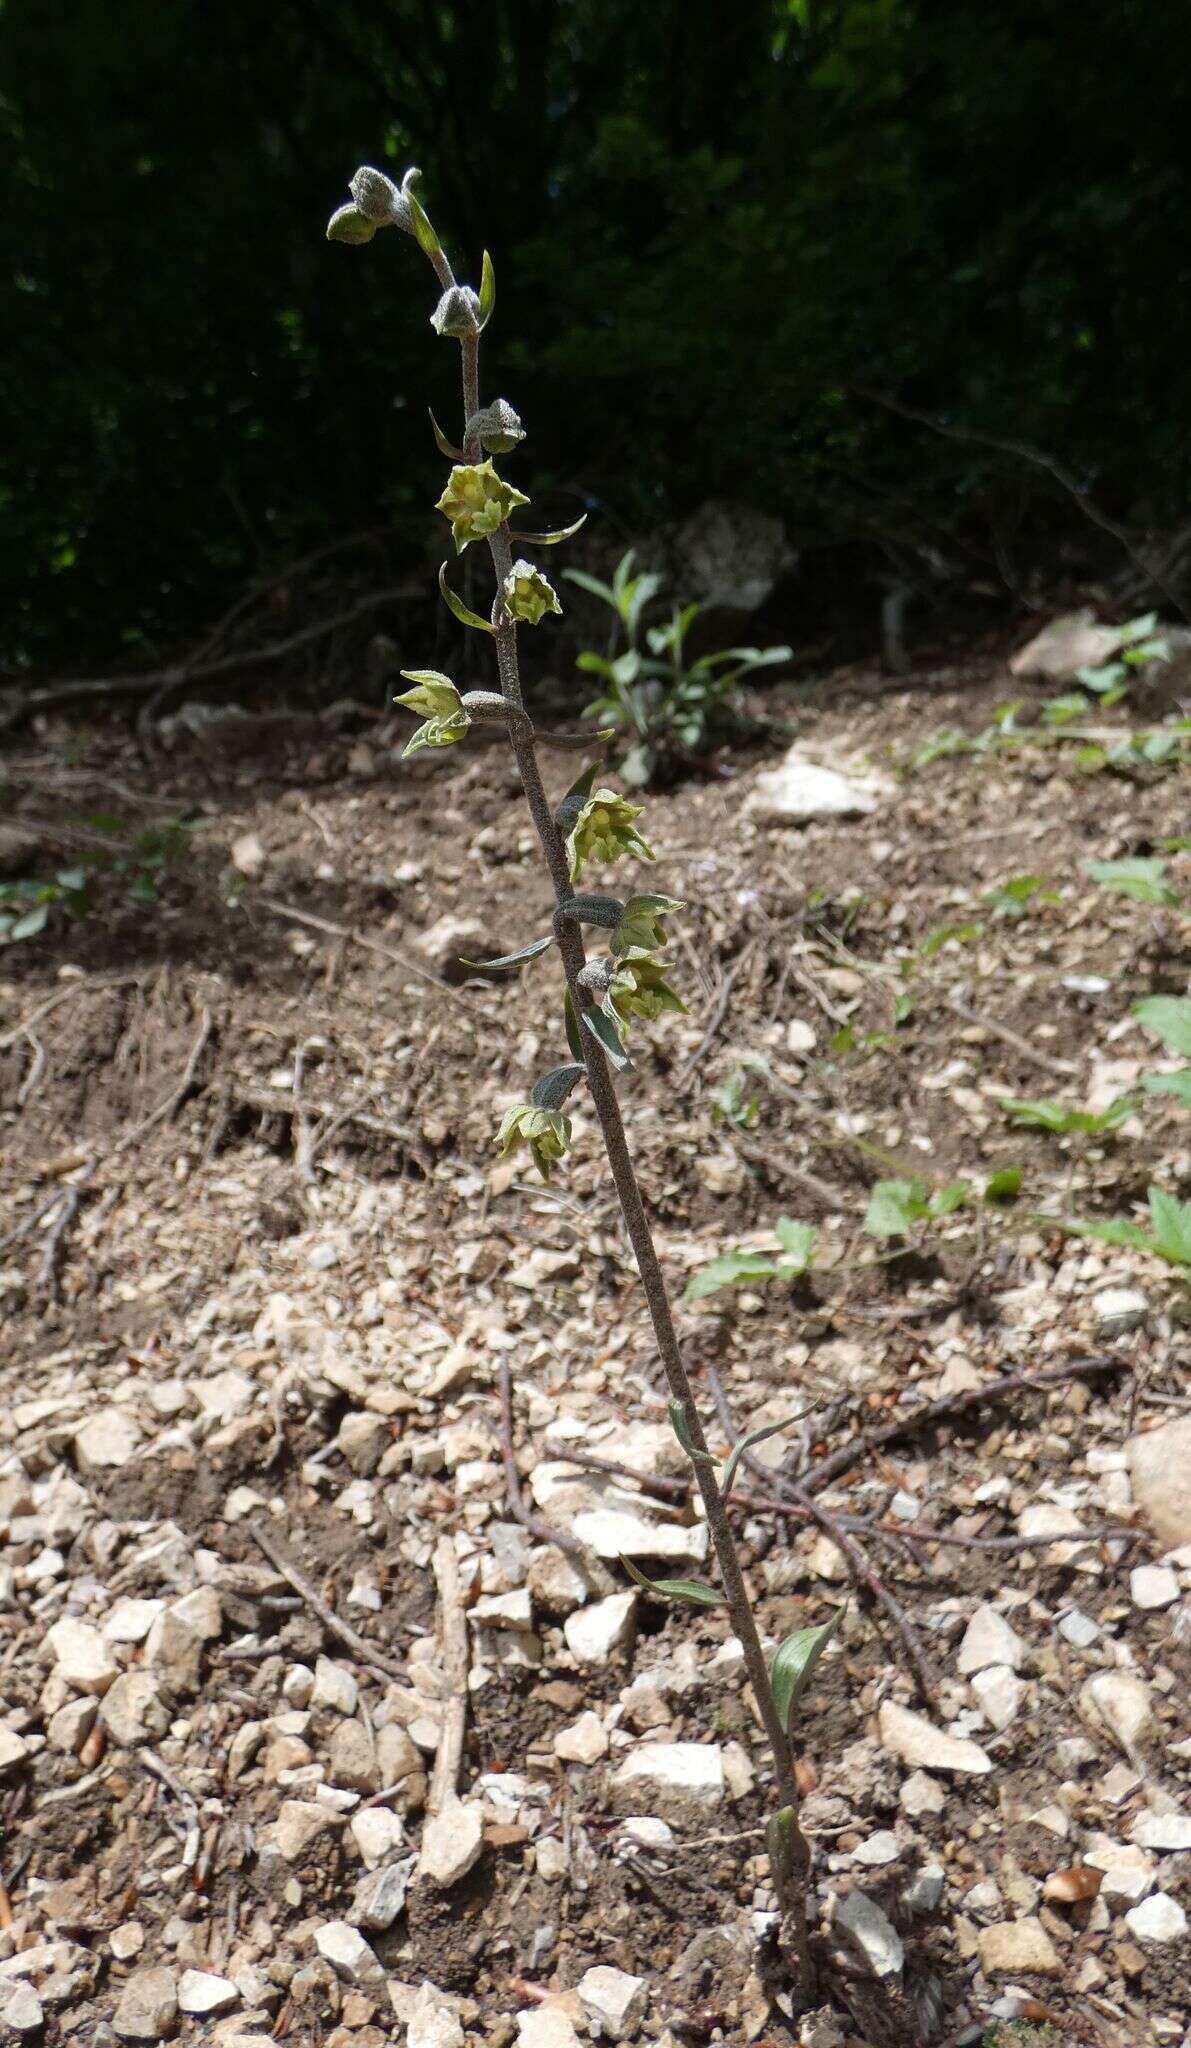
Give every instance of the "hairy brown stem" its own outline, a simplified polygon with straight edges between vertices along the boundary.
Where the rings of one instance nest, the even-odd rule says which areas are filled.
[[[612,1074],[602,1049],[593,1037],[583,1050],[588,1082],[618,1198],[648,1304],[659,1354],[672,1398],[683,1406],[693,1450],[704,1455],[692,1461],[717,1559],[731,1621],[742,1646],[745,1663],[772,1756],[780,1807],[797,1814],[799,1799],[789,1741],[774,1695],[734,1536],[679,1345],[668,1294],[628,1144]],[[558,909],[573,895],[565,844],[542,782],[531,724],[521,718],[508,720],[509,738],[532,819],[549,869]],[[782,1871],[774,1860],[773,1878],[783,1919],[790,1929],[804,1989],[809,1990],[812,1980],[806,1894],[811,1861],[810,1845],[795,1820],[791,1868]],[[501,608],[501,591],[513,562],[507,525],[488,537],[497,583],[495,646],[502,693],[508,705],[524,710],[517,651],[516,624]],[[578,924],[561,918],[555,920],[560,956],[577,1020],[591,1007],[591,996],[579,981],[587,956]],[[478,339],[462,341],[464,424],[479,410]],[[480,450],[474,436],[464,441],[466,458],[475,460]]]

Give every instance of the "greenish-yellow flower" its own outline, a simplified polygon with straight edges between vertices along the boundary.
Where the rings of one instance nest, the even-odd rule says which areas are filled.
[[[542,1178],[548,1181],[554,1166],[569,1150],[571,1135],[570,1119],[561,1111],[541,1108],[529,1103],[517,1103],[506,1111],[499,1128],[497,1142],[503,1155],[507,1155],[522,1145],[527,1146]]]
[[[665,944],[665,934],[660,920],[662,916],[677,912],[687,907],[682,901],[663,896],[642,894],[630,897],[624,907],[619,923],[613,932],[610,943],[612,953],[617,956],[628,953],[632,948],[654,953]]]
[[[487,536],[497,530],[516,507],[530,503],[528,498],[499,478],[490,459],[478,464],[455,465],[437,507],[450,522],[457,552],[461,552],[472,540]]]
[[[588,859],[609,863],[625,855],[652,861],[655,853],[637,830],[634,821],[643,812],[643,806],[634,804],[611,789],[597,788],[584,802],[567,837],[570,880],[577,882]]]
[[[560,613],[562,609],[555,591],[549,582],[533,564],[524,559],[519,559],[513,565],[503,582],[503,599],[506,616],[535,626],[547,612]]]
[[[638,1015],[652,1022],[665,1011],[685,1013],[686,1005],[666,979],[666,965],[655,956],[639,948],[631,948],[620,956],[606,1002],[623,1028],[627,1028],[631,1018]]]
[[[447,746],[461,739],[469,728],[471,721],[454,683],[444,673],[429,670],[400,672],[417,687],[395,697],[394,701],[425,717],[426,722],[417,729],[404,749],[403,758],[425,748]]]

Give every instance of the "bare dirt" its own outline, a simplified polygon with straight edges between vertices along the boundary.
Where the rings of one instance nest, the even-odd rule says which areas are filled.
[[[281,1803],[314,1798],[341,1715],[291,1675],[328,1656],[356,1677],[365,1732],[406,1720],[435,1637],[434,1541],[458,1534],[469,1601],[521,1585],[500,1462],[496,1367],[512,1365],[522,1474],[580,1444],[616,1459],[640,1425],[666,1422],[661,1380],[591,1118],[576,1111],[573,1156],[548,1189],[492,1151],[500,1110],[565,1053],[552,956],[516,973],[469,980],[456,956],[515,947],[547,928],[547,895],[508,758],[497,744],[402,765],[395,728],[363,719],[253,755],[178,747],[147,769],[117,730],[70,751],[52,730],[11,757],[26,826],[62,811],[190,820],[189,849],[147,905],[106,884],[102,912],[0,954],[0,1565],[0,1703],[28,1755],[5,1771],[0,1974],[40,1943],[58,1947],[33,1970],[49,2044],[107,2042],[129,1975],[152,1964],[221,1974],[241,1987],[228,2015],[181,2018],[183,2038],[371,2047],[398,2038],[416,1988],[433,1982],[477,2040],[513,2042],[517,2015],[554,2007],[598,1963],[648,1980],[647,2041],[793,2040],[782,1961],[752,1939],[766,1887],[764,1757],[739,1679],[709,1672],[725,1624],[641,1598],[632,1653],[577,1668],[553,1615],[535,1605],[532,1633],[478,1628],[461,1789],[486,1798],[482,1860],[448,1892],[418,1883],[390,1929],[366,1933],[382,1973],[353,1983],[319,1955],[317,1929],[350,1916],[365,1865],[343,1816],[291,1864],[269,1846]],[[1185,992],[1191,957],[1183,914],[1093,887],[1084,862],[1155,851],[1187,829],[1185,775],[1080,775],[1055,748],[908,765],[935,727],[985,728],[1008,683],[994,660],[961,687],[891,692],[859,671],[786,705],[814,755],[866,759],[894,779],[873,815],[778,829],[753,824],[744,800],[776,749],[761,746],[647,802],[658,863],[640,883],[686,900],[671,952],[689,1014],[643,1031],[624,1096],[652,1219],[674,1284],[727,1248],[771,1249],[779,1213],[818,1226],[817,1260],[805,1281],[725,1291],[679,1315],[702,1391],[717,1370],[738,1424],[806,1410],[791,1439],[802,1469],[914,1402],[1001,1376],[1095,1366],[912,1432],[856,1460],[824,1501],[895,1533],[862,1549],[919,1644],[934,1696],[918,1698],[904,1635],[863,1578],[798,1732],[816,1844],[825,2003],[843,2041],[929,2043],[1025,2014],[1075,2042],[1180,2042],[1191,1941],[1141,1942],[1114,1907],[1048,1902],[1041,1887],[1146,1811],[1188,1801],[1189,1557],[1175,1606],[1139,1608],[1129,1573],[1161,1552],[1132,1503],[1121,1454],[1130,1436],[1188,1411],[1186,1293],[1173,1269],[1137,1250],[1064,1237],[1045,1217],[1135,1214],[1151,1182],[1188,1198],[1187,1116],[1171,1096],[1149,1096],[1117,1133],[1064,1139],[1010,1124],[1006,1096],[1101,1107],[1164,1063],[1130,1013],[1140,996]],[[149,1743],[119,1746],[100,1715],[71,1748],[50,1723],[72,1701],[45,1637],[64,1614],[99,1625],[117,1598],[173,1599],[203,1584],[219,1591],[222,1624],[189,1679],[164,1671],[165,1721]],[[741,1509],[741,1533],[767,1634],[825,1618],[849,1582],[823,1531],[758,1499]],[[941,1812],[908,1814],[898,1795],[908,1771],[876,1740],[879,1704],[891,1696],[969,1734],[993,1759],[988,1776],[945,1779]],[[712,1809],[625,1802],[612,1773],[641,1735],[735,1748],[729,1790]],[[989,1600],[1028,1642],[1021,1707],[1002,1733],[983,1721],[955,1660],[968,1616]],[[907,1962],[897,1987],[850,1972],[825,1931],[848,1889],[862,1889],[903,1933]],[[871,1185],[890,1176],[971,1184],[965,1206],[900,1241],[863,1233]],[[1087,1679],[1122,1669],[1145,1681],[1153,1720],[1132,1758],[1086,1712]],[[363,1638],[414,1677],[393,1681],[346,1648],[255,1545],[257,1523]],[[985,1930],[1025,1919],[1042,1924],[1056,1968],[989,1968]],[[1090,1537],[998,1550],[1037,1502],[1068,1506]],[[601,1714],[611,1749],[589,1766],[559,1760],[553,1739],[588,1708]],[[95,1461],[81,1431],[93,1416],[124,1418],[133,1449]],[[670,1819],[675,1843],[651,1855],[625,1843],[625,1811]],[[1154,1888],[1191,1908],[1189,1855],[1154,1856]],[[1110,1285],[1145,1295],[1137,1326],[1117,1333],[1096,1303]],[[975,1198],[989,1175],[1019,1167],[1021,1196],[1000,1207]],[[657,1715],[639,1725],[624,1689],[654,1671]],[[1046,881],[1015,913],[988,895],[1026,873]],[[953,1547],[897,1539],[898,1518],[958,1535]],[[906,1903],[915,1871],[943,1871],[939,1903]],[[413,1853],[421,1826],[417,1784],[397,1800]],[[422,940],[447,915],[477,928],[428,951]],[[243,1724],[263,1723],[260,1752],[229,1766]],[[1097,1624],[1080,1648],[1057,1625],[1074,1609]],[[866,1863],[865,1843],[891,1830],[896,1860]],[[478,1784],[511,1773],[531,1783],[501,1799]],[[371,1448],[346,1456],[359,1417],[377,1425]],[[114,1649],[121,1669],[147,1669],[140,1641]],[[112,1932],[133,1923],[139,1945],[113,1954]]]

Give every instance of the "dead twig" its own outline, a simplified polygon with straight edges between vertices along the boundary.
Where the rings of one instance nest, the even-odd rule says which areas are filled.
[[[455,1542],[450,1535],[442,1536],[435,1547],[434,1570],[440,1606],[439,1638],[448,1693],[427,1796],[427,1816],[434,1820],[456,1796],[465,1738],[469,1671],[470,1666],[466,1619],[463,1607]]]
[[[0,1035],[0,1050],[8,1049],[22,1038],[30,1036],[32,1027],[59,1007],[80,994],[140,984],[141,977],[133,975],[107,975],[84,978],[70,982],[37,1006],[24,1018]]]
[[[628,1480],[642,1493],[665,1503],[684,1504],[689,1502],[691,1494],[691,1482],[681,1478],[639,1473],[629,1466],[593,1453],[568,1448],[561,1454],[560,1461],[603,1472]]]
[[[201,1058],[213,1028],[213,1021],[210,1009],[204,1004],[201,1010],[199,1029],[194,1040],[181,1078],[168,1094],[152,1111],[118,1139],[109,1156],[113,1158],[136,1143],[158,1124],[171,1116],[189,1093]]]
[[[751,1451],[744,1451],[741,1462],[761,1483],[764,1494],[778,1505],[786,1501],[819,1524],[844,1557],[854,1580],[867,1586],[901,1638],[924,1701],[932,1703],[934,1695],[934,1678],[908,1615],[886,1585],[850,1530],[844,1527],[840,1519],[813,1499],[802,1485],[769,1471]],[[731,1443],[736,1444],[738,1436],[721,1380],[713,1367],[709,1369],[709,1380],[720,1421]]]
[[[982,1029],[1014,1050],[1022,1058],[1046,1071],[1069,1077],[1078,1074],[1078,1066],[1074,1063],[1040,1051],[1011,1027],[982,1013],[975,1012],[958,997],[953,997],[950,1007],[956,1015],[968,1023]]]
[[[1126,1361],[1113,1357],[1075,1359],[1037,1374],[1011,1373],[974,1388],[925,1402],[900,1417],[862,1434],[815,1464],[803,1477],[801,1483],[806,1492],[816,1493],[877,1448],[938,1421],[984,1405],[997,1403],[1013,1393],[1050,1388],[1080,1376],[1127,1370]]]
[[[81,1178],[63,1191],[60,1209],[47,1233],[38,1272],[38,1284],[52,1296],[56,1296],[66,1236],[77,1215],[89,1186],[95,1163],[92,1159],[87,1165]]]
[[[316,1150],[316,1134],[305,1105],[303,1093],[304,1065],[307,1053],[321,1049],[319,1040],[307,1040],[296,1047],[293,1066],[293,1111],[295,1142],[295,1167],[299,1180],[308,1188],[315,1191],[312,1199],[317,1207],[317,1178],[314,1165]]]
[[[475,1003],[443,979],[395,950],[359,931],[270,898],[255,897],[253,903],[272,914],[317,931],[341,941],[352,943],[389,961],[403,970],[435,987],[471,1015],[484,1014]]]
[[[747,945],[722,977],[708,1022],[698,1043],[676,1075],[674,1085],[680,1089],[685,1085],[717,1036],[727,1010],[734,983],[751,948]]]
[[[250,1532],[263,1553],[322,1623],[330,1635],[340,1641],[361,1661],[386,1678],[407,1682],[407,1668],[371,1643],[340,1617],[318,1593],[311,1582],[263,1529],[254,1525]]]

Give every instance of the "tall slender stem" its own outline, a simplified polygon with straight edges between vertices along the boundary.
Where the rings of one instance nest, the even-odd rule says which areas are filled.
[[[672,1398],[683,1407],[693,1448],[702,1455],[692,1461],[728,1604],[772,1756],[780,1806],[797,1815],[799,1800],[790,1745],[776,1700],[732,1531],[677,1336],[667,1289],[630,1151],[611,1068],[599,1043],[589,1033],[583,1054],[589,1086],[617,1194],[648,1305],[658,1351]],[[530,722],[509,719],[509,738],[531,815],[549,870],[558,908],[573,894],[564,840],[543,785]],[[773,1879],[784,1921],[789,1925],[805,1990],[812,1981],[806,1894],[811,1860],[809,1843],[795,1819],[792,1831],[792,1867],[773,1866]],[[497,583],[495,644],[502,693],[510,706],[523,710],[515,621],[503,611],[501,592],[513,562],[508,528],[503,526],[488,537]],[[577,1019],[591,1006],[591,996],[579,981],[587,953],[578,923],[556,918],[560,957]],[[465,425],[479,409],[479,336],[462,342],[463,397]],[[479,444],[467,436],[463,445],[468,460],[477,459]]]

